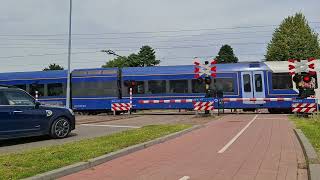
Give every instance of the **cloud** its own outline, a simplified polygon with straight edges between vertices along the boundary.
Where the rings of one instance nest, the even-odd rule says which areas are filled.
[[[118,54],[127,55],[137,51],[144,43],[156,48],[157,57],[162,60],[162,65],[190,64],[193,56],[215,56],[222,44],[231,44],[240,61],[254,61],[261,60],[265,51],[266,44],[270,39],[275,26],[270,26],[257,28],[237,29],[223,29],[213,30],[216,28],[227,27],[263,25],[277,25],[287,16],[300,11],[304,13],[309,21],[316,21],[320,15],[317,9],[319,4],[316,0],[312,0],[307,3],[303,1],[247,0],[240,1],[236,0],[218,1],[214,0],[192,0],[188,1],[178,0],[138,0],[134,1],[126,0],[73,0],[73,45],[72,68],[99,67],[106,61],[113,58],[97,51],[104,49],[114,49]],[[51,63],[57,63],[66,66],[67,58],[67,43],[69,2],[65,0],[31,0],[25,1],[17,0],[3,1],[0,10],[0,20],[1,24],[0,35],[0,71],[22,71],[39,70]],[[184,30],[193,29],[199,31],[188,31],[162,32],[168,30]],[[319,32],[320,24],[312,24],[316,31]],[[124,32],[150,32],[148,33],[128,33]],[[43,54],[50,54],[52,55],[36,56]],[[26,56],[15,58],[11,56]],[[20,36],[22,35],[36,35],[34,36]],[[18,36],[5,36],[7,35],[20,35]],[[36,36],[38,35],[51,35],[49,36]]]

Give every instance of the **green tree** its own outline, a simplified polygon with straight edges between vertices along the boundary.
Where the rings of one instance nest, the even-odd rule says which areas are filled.
[[[276,28],[274,34],[273,32],[273,37],[267,47],[267,52],[265,56],[267,61],[286,61],[289,59],[306,59],[310,57],[319,58],[320,56],[320,51],[318,38],[318,34],[313,31],[310,27],[305,17],[302,13],[297,13],[293,16],[290,16],[284,19],[278,28]]]
[[[221,47],[219,51],[218,56],[216,56],[217,63],[236,63],[238,62],[238,58],[235,55],[231,46],[226,44]]]
[[[128,58],[124,56],[120,56],[116,58],[105,63],[107,64],[101,66],[104,68],[113,67],[123,68],[121,67],[127,67],[129,66],[128,59]]]
[[[139,55],[138,55],[134,53],[133,53],[129,55],[128,58],[128,65],[126,66],[135,67],[139,67],[140,65],[141,60],[140,59]]]
[[[160,60],[156,60],[155,52],[154,49],[149,46],[142,46],[139,51],[138,54],[133,53],[131,54],[127,57],[125,56],[121,56],[114,59],[110,61],[106,62],[106,64],[102,66],[103,68],[112,67],[120,67],[118,68],[125,67],[136,67],[153,66],[158,65],[160,62]]]
[[[147,66],[154,66],[159,64],[160,62],[160,60],[156,60],[155,52],[154,49],[149,46],[142,46],[140,49],[139,53],[138,54],[140,60],[139,65],[140,66],[142,67]]]
[[[43,69],[43,71],[58,70],[64,70],[64,67],[61,66],[57,64],[53,63],[54,64],[51,64],[47,67]]]

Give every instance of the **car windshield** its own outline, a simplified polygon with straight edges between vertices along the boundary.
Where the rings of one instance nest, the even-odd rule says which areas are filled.
[[[10,90],[11,91],[4,91],[3,93],[6,98],[8,102],[8,105],[34,105],[34,99],[26,93],[22,91],[18,90],[14,91]]]

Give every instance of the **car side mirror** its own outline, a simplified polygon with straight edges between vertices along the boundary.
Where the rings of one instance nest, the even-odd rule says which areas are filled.
[[[39,109],[39,108],[41,104],[40,102],[36,101],[35,104],[35,108],[38,109]]]

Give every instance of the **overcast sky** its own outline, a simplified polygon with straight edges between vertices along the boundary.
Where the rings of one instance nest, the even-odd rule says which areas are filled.
[[[102,0],[73,0],[72,33],[72,68],[93,68],[98,67],[114,57],[98,51],[105,49],[110,49],[121,55],[126,55],[137,52],[142,45],[150,45],[155,49],[157,58],[161,60],[161,65],[174,65],[191,64],[193,57],[200,57],[204,60],[216,56],[222,44],[230,44],[241,61],[259,61],[264,58],[266,45],[270,40],[273,31],[284,18],[297,12],[303,12],[309,21],[311,26],[316,32],[320,33],[320,0],[299,1],[295,0],[216,0]],[[41,70],[50,63],[56,63],[67,67],[67,51],[69,0],[1,0],[0,13],[0,63],[1,61],[0,72]]]

